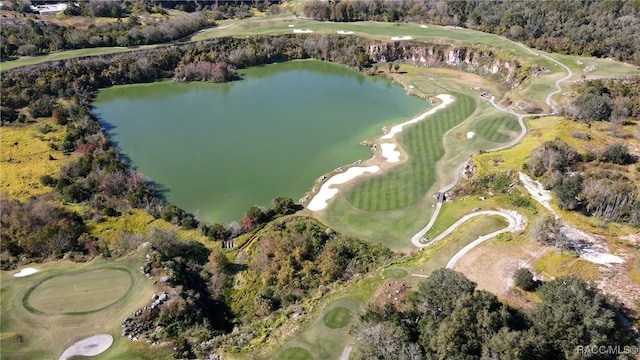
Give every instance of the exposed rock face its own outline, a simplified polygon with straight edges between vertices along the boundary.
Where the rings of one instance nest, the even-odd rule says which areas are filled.
[[[474,73],[483,76],[492,75],[497,76],[512,86],[516,86],[524,79],[518,74],[527,73],[518,71],[524,66],[517,59],[507,60],[499,59],[493,51],[476,49],[468,47],[442,44],[432,44],[409,42],[386,42],[369,46],[369,53],[372,59],[377,62],[386,62],[399,60],[420,66],[449,67]]]

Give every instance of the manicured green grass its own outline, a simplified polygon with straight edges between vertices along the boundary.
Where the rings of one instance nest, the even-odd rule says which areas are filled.
[[[67,50],[53,53],[46,55],[40,56],[22,57],[15,60],[5,61],[0,64],[0,70],[7,70],[18,67],[38,64],[46,62],[64,60],[88,56],[102,55],[125,52],[147,49],[153,48],[160,45],[146,45],[134,48],[114,47],[103,47],[71,50]]]
[[[142,342],[132,342],[121,336],[121,321],[138,309],[149,304],[152,294],[161,290],[140,273],[139,269],[144,257],[144,252],[135,255],[116,260],[97,259],[87,263],[75,263],[67,261],[58,261],[34,265],[38,272],[27,277],[17,278],[11,276],[11,272],[0,272],[0,283],[2,300],[0,304],[2,319],[0,323],[0,359],[56,359],[73,342],[92,335],[106,333],[113,336],[114,344],[97,359],[171,359],[171,349],[164,346],[151,346]],[[81,292],[89,296],[78,296],[74,291],[73,284],[88,290],[88,286],[95,287],[95,293]],[[25,307],[25,302],[36,309],[47,313],[28,311]],[[113,295],[108,292],[107,283],[113,284]],[[105,298],[101,300],[97,294],[102,294]],[[70,304],[64,303],[65,298]],[[34,291],[27,295],[30,289]]]
[[[408,276],[408,272],[406,269],[394,266],[389,268],[384,269],[382,273],[384,276],[392,278],[397,280],[406,278]]]
[[[349,202],[358,208],[367,211],[385,211],[401,209],[413,204],[423,197],[428,189],[434,184],[436,176],[434,169],[436,163],[445,153],[442,138],[446,132],[468,118],[475,111],[475,101],[469,96],[455,93],[456,101],[455,105],[446,108],[437,112],[427,119],[406,129],[400,137],[400,141],[406,148],[409,158],[407,162],[381,175],[370,177],[360,182],[351,190],[346,195]]]
[[[119,300],[130,291],[132,284],[132,275],[128,269],[122,268],[105,268],[88,271],[67,273],[54,276],[36,284],[28,290],[23,299],[23,303],[28,310],[32,309],[36,312],[59,314],[74,314],[94,312],[106,308]]]
[[[521,130],[520,126],[516,118],[512,115],[504,113],[499,115],[485,116],[478,119],[475,123],[475,133],[489,141],[502,143],[514,138],[514,134],[519,134]]]
[[[323,318],[324,324],[328,327],[334,329],[341,328],[345,326],[350,322],[352,318],[352,314],[350,310],[346,308],[342,307],[336,307],[325,314]]]
[[[301,358],[305,359],[306,354],[298,350],[288,350],[292,349],[305,349],[310,355],[309,359],[338,359],[344,348],[351,341],[350,331],[355,322],[363,312],[363,303],[367,302],[369,298],[379,284],[380,276],[374,278],[367,278],[355,283],[337,297],[329,298],[322,308],[304,327],[296,337],[287,342],[269,358],[280,359],[297,359],[296,354],[300,353]],[[362,300],[354,296],[353,291],[358,292],[364,291]],[[328,326],[327,321],[335,327]],[[351,314],[347,320],[347,313]]]
[[[314,358],[308,351],[302,348],[298,347],[293,347],[283,350],[275,359],[282,360],[313,360]]]

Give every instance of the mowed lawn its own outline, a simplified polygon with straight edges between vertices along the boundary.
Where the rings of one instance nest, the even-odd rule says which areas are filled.
[[[120,323],[134,311],[150,303],[152,294],[160,292],[160,288],[140,273],[139,268],[144,258],[143,252],[116,260],[96,259],[88,263],[75,263],[63,260],[33,265],[39,272],[29,276],[18,278],[12,276],[10,271],[0,271],[1,310],[2,318],[0,325],[0,359],[57,359],[67,347],[76,341],[97,334],[111,334],[114,339],[113,346],[95,359],[171,359],[171,349],[165,346],[152,347],[143,342],[130,341],[121,335],[122,330]]]
[[[62,313],[73,314],[94,312],[105,308],[123,298],[131,289],[133,276],[128,269],[114,267],[88,271],[67,273],[51,277],[35,284],[25,295],[23,299],[23,304],[27,310],[34,312],[51,313]]]
[[[475,122],[474,130],[477,135],[482,137],[488,141],[502,143],[506,142],[514,138],[514,135],[519,134],[522,130],[518,122],[516,117],[510,114],[503,113],[498,115],[493,114],[479,119]]]
[[[403,132],[399,140],[404,146],[408,154],[408,160],[399,166],[381,175],[370,177],[354,186],[346,195],[347,200],[356,207],[365,211],[385,211],[402,209],[413,204],[423,197],[428,189],[434,184],[436,177],[436,162],[443,157],[445,151],[442,139],[445,133],[468,118],[475,110],[475,102],[470,96],[457,93],[455,103],[451,106],[439,111],[423,121],[410,127]]]

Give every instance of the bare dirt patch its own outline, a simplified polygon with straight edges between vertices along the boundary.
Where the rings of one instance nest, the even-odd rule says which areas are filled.
[[[386,282],[378,289],[376,299],[376,304],[381,307],[383,307],[387,304],[390,303],[395,306],[403,302],[407,296],[410,288],[406,282],[394,280],[391,280]]]
[[[457,263],[455,270],[462,272],[468,278],[477,283],[479,289],[488,291],[501,298],[510,297],[510,289],[514,286],[512,278],[514,273],[518,268],[523,267],[531,268],[531,263],[538,257],[551,250],[551,248],[539,246],[533,242],[527,242],[521,245],[503,244],[491,242],[487,242],[471,251]]]

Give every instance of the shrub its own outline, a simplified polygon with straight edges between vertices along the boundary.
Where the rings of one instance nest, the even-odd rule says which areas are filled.
[[[623,165],[629,164],[633,162],[633,157],[629,153],[627,146],[617,143],[607,147],[604,151],[602,160],[608,162],[616,164]]]
[[[530,270],[526,268],[520,268],[514,272],[513,278],[515,285],[523,290],[527,291],[531,291],[535,289],[536,283]]]
[[[46,186],[55,187],[57,183],[57,180],[53,177],[50,175],[47,174],[40,176],[39,181],[40,179],[41,184],[45,185]]]

